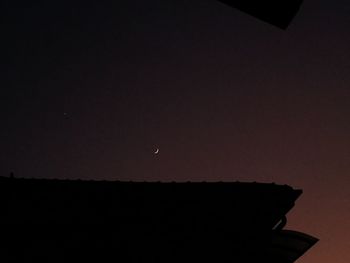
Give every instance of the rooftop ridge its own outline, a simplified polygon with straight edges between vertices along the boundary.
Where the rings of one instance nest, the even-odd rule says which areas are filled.
[[[274,182],[269,183],[265,182],[249,181],[204,181],[206,180],[200,181],[174,181],[146,180],[142,181],[130,180],[107,180],[103,179],[99,180],[93,179],[72,179],[66,178],[62,179],[56,178],[40,178],[10,177],[0,176],[0,181],[9,180],[20,181],[53,182],[59,182],[66,183],[64,182],[81,183],[106,183],[113,184],[117,183],[122,184],[132,184],[139,185],[143,184],[158,185],[160,184],[165,185],[226,185],[224,186],[233,185],[242,185],[240,186],[246,185],[267,186],[282,187],[290,189],[296,191],[300,191],[301,194],[303,189],[298,189],[286,184],[278,184]]]

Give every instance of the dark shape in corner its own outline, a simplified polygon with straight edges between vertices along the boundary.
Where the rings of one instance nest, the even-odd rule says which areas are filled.
[[[0,223],[3,227],[0,238],[2,252],[1,256],[2,262],[36,262],[40,259],[46,259],[38,262],[120,262],[126,263],[143,262],[163,263],[194,262],[237,262],[252,263],[258,262],[281,263],[291,263],[296,261],[319,240],[314,237],[298,231],[284,229],[287,222],[286,214],[292,209],[302,190],[285,185],[235,182],[201,183],[174,183],[62,180],[9,178],[0,176]]]
[[[297,13],[303,1],[304,0],[264,0],[219,0],[219,1],[236,8],[251,15],[255,17],[278,27],[282,29],[286,29],[290,23]]]

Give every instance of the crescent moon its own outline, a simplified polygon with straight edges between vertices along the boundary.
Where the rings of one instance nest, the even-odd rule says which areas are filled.
[[[158,154],[159,152],[159,148],[157,148],[155,152],[154,153],[154,154]]]

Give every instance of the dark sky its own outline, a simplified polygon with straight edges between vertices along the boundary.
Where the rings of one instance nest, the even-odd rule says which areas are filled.
[[[318,0],[306,0],[289,28],[284,31],[214,0],[150,1],[135,0],[122,3],[86,5],[53,1],[23,3],[16,1],[6,4],[1,15],[2,48],[1,79],[1,175],[8,175],[12,170],[17,177],[166,181],[251,181],[287,184],[305,191],[288,217],[288,228],[303,231],[321,239],[300,261],[305,263],[350,262],[348,250],[350,242],[350,2],[346,0],[332,1]]]

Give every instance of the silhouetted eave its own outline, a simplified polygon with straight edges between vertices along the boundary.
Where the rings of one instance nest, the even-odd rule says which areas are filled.
[[[316,238],[302,233],[283,229],[286,215],[302,192],[286,185],[235,182],[201,183],[120,182],[72,180],[24,179],[0,177],[0,204],[1,208],[0,221],[4,227],[0,239],[5,244],[4,251],[12,251],[5,256],[16,262],[24,262],[17,258],[26,254],[26,260],[32,262],[43,254],[49,258],[54,254],[57,262],[80,262],[94,258],[96,262],[109,262],[110,258],[123,262],[166,262],[171,263],[187,261],[202,262],[249,262],[292,263],[317,242]]]
[[[271,245],[268,249],[270,254],[271,254],[271,258],[275,258],[276,261],[285,262],[294,262],[302,256],[307,251],[319,241],[319,239],[307,234],[300,232],[292,230],[283,230],[273,233]]]
[[[187,225],[188,218],[200,222],[203,226],[207,224],[209,228],[215,226],[216,228],[230,226],[230,231],[236,231],[245,226],[252,231],[259,230],[271,230],[293,206],[295,201],[302,192],[285,185],[235,182],[199,183],[194,182],[182,183],[132,182],[119,182],[71,180],[23,179],[3,179],[1,184],[3,197],[10,212],[6,215],[15,217],[7,220],[14,222],[19,219],[23,222],[52,222],[98,223],[115,222],[123,220],[136,223],[139,221],[151,223],[159,222],[160,217],[170,224]]]
[[[253,16],[266,22],[276,26],[282,29],[286,29],[287,28],[298,11],[303,1],[301,0],[283,0],[285,1],[271,0],[218,0],[230,6],[238,9]]]

